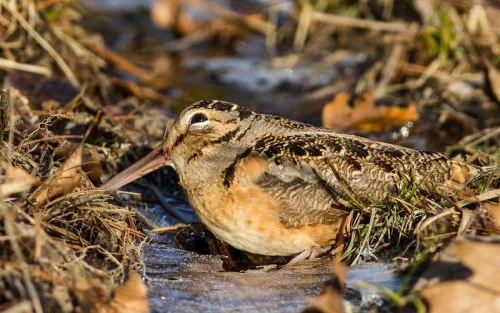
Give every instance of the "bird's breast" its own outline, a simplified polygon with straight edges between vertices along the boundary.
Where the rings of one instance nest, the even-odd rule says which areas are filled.
[[[280,221],[280,210],[287,210],[273,196],[267,193],[257,185],[253,183],[253,179],[259,172],[259,164],[252,164],[245,167],[246,175],[241,176],[242,169],[238,168],[235,173],[235,182],[228,188],[222,188],[219,182],[207,182],[187,191],[189,200],[203,224],[217,237],[234,247],[248,252],[265,255],[291,255],[315,247],[323,247],[333,244],[338,229],[336,225],[318,225],[295,228],[285,227]]]

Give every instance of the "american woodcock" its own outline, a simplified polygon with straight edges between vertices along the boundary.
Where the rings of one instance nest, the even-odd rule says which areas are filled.
[[[427,192],[437,192],[452,195],[478,174],[478,168],[452,160],[439,153],[420,151],[344,134],[275,116],[255,113],[239,105],[227,102],[206,100],[196,103],[186,108],[174,122],[161,145],[141,160],[107,182],[101,189],[108,190],[116,189],[158,168],[169,165],[175,169],[189,201],[204,225],[220,239],[241,250],[264,255],[290,255],[303,252],[303,256],[333,244],[342,220],[356,207],[382,203],[397,195],[407,182],[403,177],[411,177],[415,184]]]

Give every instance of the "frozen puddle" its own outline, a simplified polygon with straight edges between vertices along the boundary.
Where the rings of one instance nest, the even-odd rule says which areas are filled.
[[[307,305],[307,298],[319,295],[324,282],[332,278],[331,261],[328,257],[301,263],[295,266],[278,270],[251,270],[244,272],[229,272],[223,271],[221,259],[217,256],[203,255],[170,247],[162,243],[152,243],[144,248],[145,275],[149,293],[151,312],[301,312]],[[366,286],[366,284],[396,289],[400,285],[400,280],[387,264],[367,264],[355,267],[348,273],[347,297],[353,306],[377,304],[380,300],[372,288]],[[366,283],[360,285],[359,280]]]

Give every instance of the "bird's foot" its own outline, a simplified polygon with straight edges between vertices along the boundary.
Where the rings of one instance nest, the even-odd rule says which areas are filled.
[[[331,247],[322,247],[324,248],[318,247],[313,247],[315,248],[308,249],[299,254],[290,260],[286,265],[286,266],[298,263],[307,259],[314,259],[331,249]]]

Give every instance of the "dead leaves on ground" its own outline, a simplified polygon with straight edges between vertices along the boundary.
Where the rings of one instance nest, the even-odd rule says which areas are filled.
[[[470,240],[459,240],[453,243],[441,253],[437,255],[417,283],[414,290],[427,304],[430,313],[467,312],[483,313],[500,312],[500,272],[499,268],[500,260],[500,245],[498,241],[474,238]]]
[[[126,283],[116,289],[114,298],[109,306],[104,307],[97,311],[100,313],[149,313],[149,307],[147,295],[147,288],[138,273],[134,272],[131,272],[129,278]]]
[[[102,282],[96,279],[82,279],[76,283],[76,287],[75,294],[84,312],[107,313],[149,313],[149,305],[147,295],[147,288],[140,276],[137,272],[130,272],[128,280],[122,285],[115,289],[113,298],[111,298],[107,289],[108,286],[102,284]]]
[[[310,313],[314,312],[327,313],[343,313],[344,311],[343,301],[348,270],[348,267],[340,263],[335,264],[333,269],[334,273],[334,278],[326,283],[320,296],[309,300],[309,307],[302,313]]]
[[[453,242],[443,251],[436,255],[421,276],[407,297],[405,307],[398,309],[402,312],[413,312],[416,308],[421,313],[421,305],[426,304],[428,313],[463,313],[468,312],[483,313],[500,312],[500,272],[499,268],[500,260],[500,241],[493,238],[477,237],[473,237],[465,239],[460,239]],[[344,313],[344,294],[348,267],[341,264],[335,264],[334,268],[335,278],[326,283],[320,296],[310,299],[308,308],[302,313]]]
[[[36,191],[33,194],[30,198],[30,201],[36,206],[46,203],[48,200],[60,195],[66,194],[72,191],[77,186],[78,186],[81,180],[83,146],[79,145],[72,153],[63,165]]]
[[[22,193],[27,191],[37,182],[36,178],[32,176],[23,169],[19,167],[15,167],[11,165],[6,162],[0,162],[0,167],[6,172],[2,175],[0,175],[0,194],[4,198],[17,193]]]
[[[379,106],[375,105],[375,98],[372,92],[367,92],[362,95],[352,99],[350,94],[346,92],[341,92],[335,96],[333,100],[324,106],[322,112],[322,126],[338,130],[342,130],[350,128],[362,131],[371,132],[380,132],[386,130],[391,127],[404,124],[411,121],[416,121],[419,117],[416,104],[412,103],[406,107],[384,106]],[[354,106],[349,106],[351,101]]]

